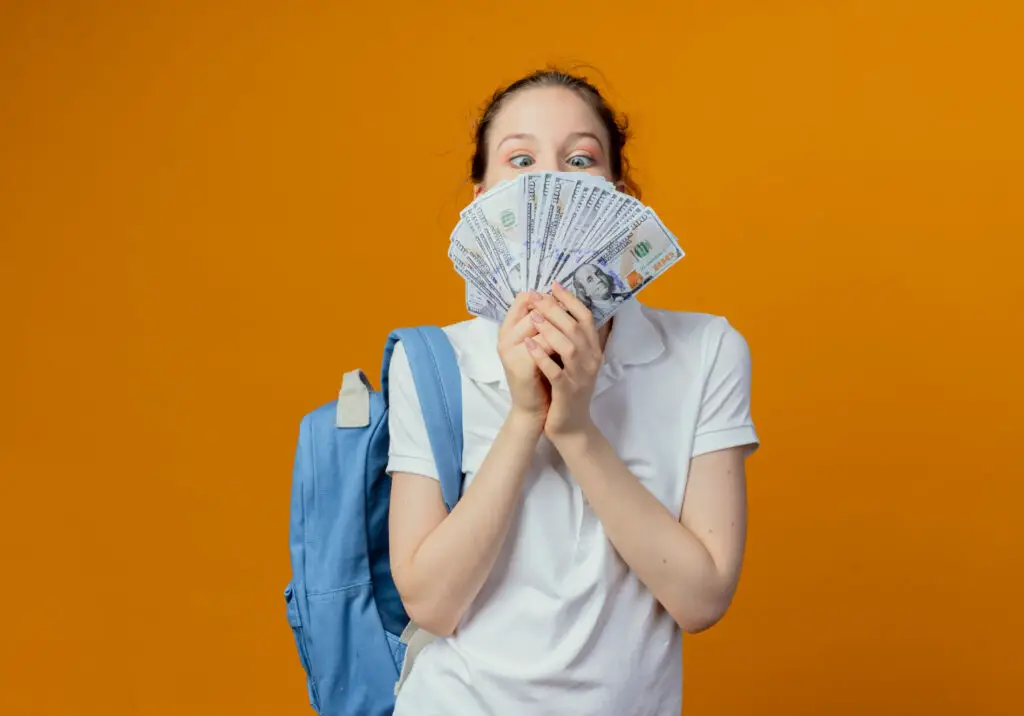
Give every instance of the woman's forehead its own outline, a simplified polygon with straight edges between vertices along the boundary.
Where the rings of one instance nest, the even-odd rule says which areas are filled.
[[[540,87],[520,91],[508,99],[495,118],[492,127],[492,136],[495,145],[510,134],[530,134],[538,141],[559,141],[572,135],[595,134],[602,146],[606,148],[608,141],[607,132],[593,108],[576,91],[562,87]]]

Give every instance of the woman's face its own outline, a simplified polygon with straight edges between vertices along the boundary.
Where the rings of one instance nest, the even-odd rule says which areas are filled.
[[[562,87],[552,86],[523,90],[510,97],[492,121],[487,140],[487,171],[483,182],[474,189],[476,196],[505,180],[514,179],[519,173],[542,171],[579,171],[601,176],[612,182],[609,159],[609,137],[600,119],[587,103],[575,91]]]

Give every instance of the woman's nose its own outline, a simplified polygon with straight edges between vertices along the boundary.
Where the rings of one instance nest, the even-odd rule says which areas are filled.
[[[562,170],[557,159],[551,156],[540,156],[535,159],[535,164],[530,167],[531,171],[541,171],[545,172],[549,171],[553,172]]]

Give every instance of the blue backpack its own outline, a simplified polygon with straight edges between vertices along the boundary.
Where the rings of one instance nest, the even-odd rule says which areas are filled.
[[[461,494],[462,417],[461,380],[455,354],[444,332],[436,326],[395,330],[387,339],[381,374],[381,390],[376,392],[359,369],[345,374],[338,400],[316,409],[301,420],[294,466],[290,512],[290,546],[292,578],[285,591],[287,615],[306,677],[310,704],[321,716],[390,716],[394,707],[396,687],[408,648],[402,634],[411,626],[390,571],[388,521],[391,478],[385,471],[388,458],[388,369],[395,344],[401,340],[408,359],[426,423],[446,505],[450,511]]]

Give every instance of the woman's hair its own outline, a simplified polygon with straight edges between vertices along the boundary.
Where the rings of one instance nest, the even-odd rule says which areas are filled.
[[[625,146],[629,137],[629,125],[626,117],[615,112],[596,87],[584,77],[555,69],[545,69],[536,71],[495,92],[486,105],[476,125],[475,134],[475,149],[471,162],[471,178],[474,183],[481,184],[486,173],[489,132],[491,124],[506,102],[513,96],[523,90],[546,87],[563,87],[573,91],[589,105],[605,127],[610,140],[609,148],[611,173],[614,181],[624,183],[627,193],[639,198],[641,189],[631,180],[629,163],[625,155]]]

